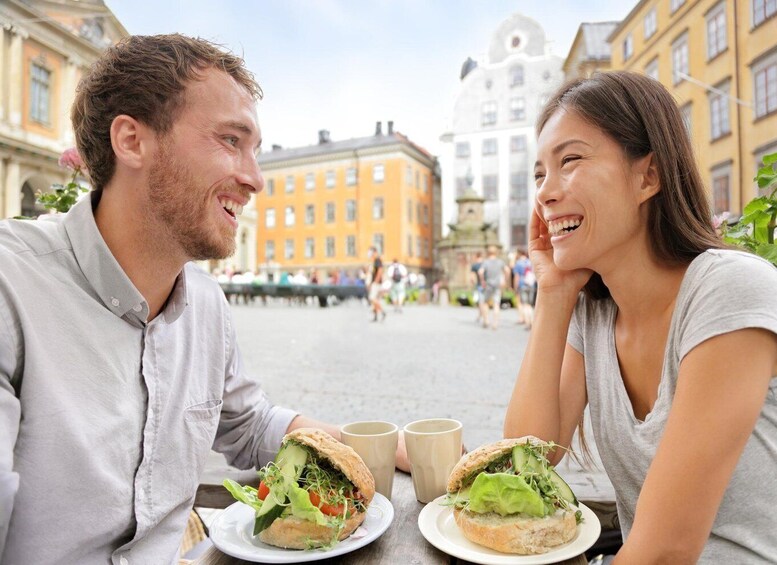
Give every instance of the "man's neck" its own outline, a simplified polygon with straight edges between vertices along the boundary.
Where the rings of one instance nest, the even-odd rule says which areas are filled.
[[[167,239],[149,228],[149,224],[136,200],[121,199],[117,190],[106,189],[103,193],[94,214],[97,227],[110,251],[125,273],[147,302],[149,309],[149,321],[157,316],[163,308],[187,259],[179,256],[171,246]]]

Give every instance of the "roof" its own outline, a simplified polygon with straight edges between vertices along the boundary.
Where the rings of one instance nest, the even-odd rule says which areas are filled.
[[[615,21],[602,22],[582,23],[580,29],[583,35],[586,57],[587,60],[609,60],[611,56],[610,44],[607,40],[614,29],[618,26],[619,22]]]
[[[432,162],[435,158],[428,151],[412,142],[404,135],[398,132],[383,134],[338,141],[331,141],[308,146],[284,149],[276,149],[262,153],[257,157],[260,165],[278,162],[309,158],[339,153],[352,152],[401,144],[413,149]]]

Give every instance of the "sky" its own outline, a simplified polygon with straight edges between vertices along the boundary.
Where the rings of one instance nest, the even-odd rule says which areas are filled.
[[[622,20],[637,1],[613,0],[443,0],[105,0],[107,4],[130,34],[182,33],[213,40],[242,56],[264,90],[264,97],[257,107],[266,151],[275,143],[287,148],[316,144],[319,130],[329,129],[332,141],[372,135],[377,121],[394,120],[395,128],[434,154],[440,154],[440,135],[445,132],[458,90],[460,67],[467,57],[477,59],[486,54],[491,35],[503,21],[517,11],[534,19],[544,28],[551,53],[565,59],[581,22]]]

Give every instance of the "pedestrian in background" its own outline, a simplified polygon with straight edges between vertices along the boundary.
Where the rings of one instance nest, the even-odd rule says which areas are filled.
[[[405,266],[398,261],[395,257],[388,269],[388,275],[391,283],[390,298],[395,311],[401,313],[403,304],[406,297],[406,281],[408,276],[408,272]]]
[[[483,253],[479,251],[474,254],[474,260],[470,267],[470,277],[472,288],[473,305],[474,305],[477,311],[476,323],[479,323],[483,320],[480,305],[482,300],[483,288],[481,282],[480,270],[483,260]]]
[[[509,280],[510,274],[509,270],[504,261],[497,256],[497,247],[493,245],[488,247],[486,259],[482,263],[478,272],[481,285],[483,289],[483,293],[480,305],[480,311],[482,319],[482,324],[484,328],[490,327],[495,330],[497,329],[499,313],[501,306],[501,296],[507,280]],[[490,325],[488,315],[489,309],[492,311]]]
[[[518,323],[526,325],[527,329],[531,328],[533,317],[533,309],[536,278],[532,271],[531,262],[528,257],[526,250],[518,249],[517,252],[518,257],[515,262],[513,269],[516,298],[518,313]]]
[[[381,300],[383,296],[383,279],[384,267],[379,252],[376,247],[371,246],[368,251],[368,257],[372,260],[371,277],[368,297],[373,314],[372,322],[385,320],[386,314],[381,304]]]

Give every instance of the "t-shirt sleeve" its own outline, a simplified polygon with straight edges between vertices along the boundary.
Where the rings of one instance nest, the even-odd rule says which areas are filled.
[[[582,292],[580,293],[570,321],[567,338],[567,343],[577,351],[585,356],[584,350],[583,329],[585,314],[585,298]]]
[[[698,270],[689,284],[688,295],[679,306],[678,353],[680,361],[695,347],[712,337],[746,328],[761,328],[777,334],[777,268],[761,258],[744,252],[732,251],[710,251],[711,257],[706,268]]]

